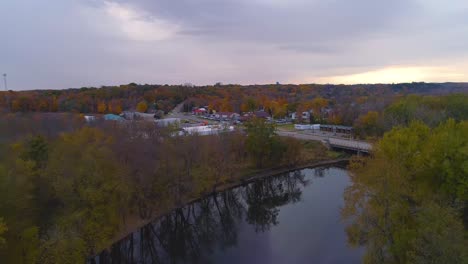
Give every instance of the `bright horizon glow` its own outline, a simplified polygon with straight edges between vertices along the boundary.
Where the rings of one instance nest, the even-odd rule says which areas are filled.
[[[395,66],[366,72],[346,75],[341,75],[317,78],[316,83],[347,84],[371,84],[384,83],[388,84],[393,83],[426,82],[462,82],[468,80],[467,70],[463,73],[458,70],[442,67],[435,67],[415,66],[411,67],[399,66]]]

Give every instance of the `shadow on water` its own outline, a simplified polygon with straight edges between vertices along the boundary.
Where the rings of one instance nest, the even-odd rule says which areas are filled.
[[[206,257],[216,250],[222,250],[236,245],[238,237],[238,225],[244,220],[255,228],[255,232],[265,232],[278,223],[277,219],[280,206],[300,201],[302,192],[300,188],[308,184],[302,171],[298,171],[263,179],[255,182],[210,196],[181,208],[175,210],[138,230],[101,253],[87,263],[211,263]]]

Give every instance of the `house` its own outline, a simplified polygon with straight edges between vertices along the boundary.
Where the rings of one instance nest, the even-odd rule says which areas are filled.
[[[301,113],[301,120],[308,121],[310,119],[311,113],[307,111]],[[292,120],[296,120],[297,118],[297,112],[296,114],[295,112],[291,114],[291,118]]]
[[[96,120],[96,117],[91,115],[85,115],[84,117],[86,122],[92,122]]]
[[[266,119],[270,119],[271,118],[269,114],[267,112],[263,111],[257,111],[253,113],[255,117],[260,118]]]
[[[198,108],[194,110],[191,112],[195,115],[205,115],[207,113],[207,109],[205,108]]]
[[[221,120],[238,120],[240,116],[238,113],[228,112],[217,112],[219,113],[215,113],[214,117]]]
[[[246,113],[242,116],[239,116],[237,120],[244,122],[249,120],[255,117],[256,118],[260,118],[270,120],[271,118],[269,114],[267,112],[263,111],[258,111],[254,112],[250,112]]]
[[[290,116],[290,117],[292,120],[296,120],[296,112],[293,112]]]

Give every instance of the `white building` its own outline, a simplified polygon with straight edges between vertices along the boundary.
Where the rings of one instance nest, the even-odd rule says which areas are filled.
[[[296,130],[311,130],[316,131],[320,130],[320,126],[322,125],[318,124],[307,125],[301,124],[295,124],[294,127]]]
[[[183,128],[182,134],[187,134],[191,135],[195,134],[202,135],[211,135],[218,134],[224,132],[230,132],[234,131],[234,127],[233,126],[213,125],[208,125],[206,126],[201,126],[187,127]]]
[[[303,120],[309,120],[311,115],[311,113],[307,111],[303,112],[302,111],[301,118]],[[291,114],[291,118],[292,120],[296,120],[297,115],[295,112]]]
[[[91,115],[85,115],[84,117],[86,122],[91,122],[96,120],[96,117]]]

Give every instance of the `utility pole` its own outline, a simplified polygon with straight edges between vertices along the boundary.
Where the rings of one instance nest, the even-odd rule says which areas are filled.
[[[4,79],[4,83],[5,91],[8,91],[7,84],[7,75],[5,72],[3,75]]]

